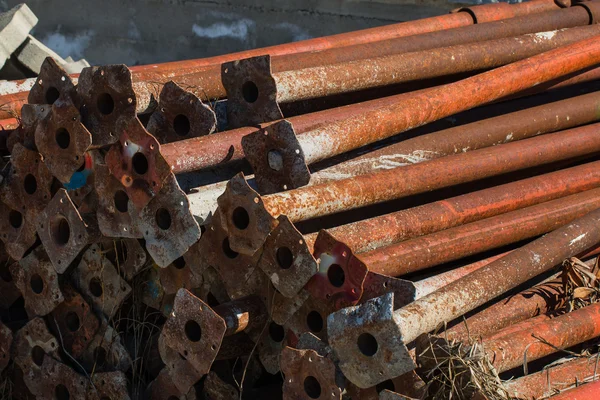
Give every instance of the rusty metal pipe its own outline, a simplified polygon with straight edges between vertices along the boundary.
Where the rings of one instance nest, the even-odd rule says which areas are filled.
[[[545,32],[533,33],[519,36],[433,49],[351,61],[276,72],[272,74],[276,88],[276,101],[280,103],[311,99],[412,81],[433,78],[463,72],[468,72],[498,67],[598,34],[600,28],[596,25]]]
[[[359,258],[374,272],[390,276],[400,276],[496,248],[540,235],[553,230],[595,209],[600,207],[600,188],[580,193],[513,211],[398,243],[378,248],[371,251],[359,254]]]
[[[600,304],[592,304],[585,307],[557,317],[547,321],[538,323],[533,326],[525,326],[522,330],[505,335],[498,331],[496,339],[484,340],[485,351],[496,370],[500,373],[522,365],[525,355],[528,362],[533,361],[555,352],[559,349],[564,349],[600,336]],[[550,346],[541,342],[532,335],[542,338],[554,346]]]
[[[165,83],[172,80],[183,86],[199,87],[206,96],[205,100],[224,97],[225,93],[220,77],[220,67],[222,63],[239,59],[267,54],[274,56],[284,56],[304,52],[315,52],[342,47],[364,45],[380,41],[390,40],[437,31],[467,26],[473,24],[494,21],[548,11],[556,10],[560,7],[551,0],[537,0],[527,3],[511,5],[503,4],[489,4],[470,7],[451,14],[419,20],[307,40],[201,59],[180,61],[132,67],[133,80],[137,82],[156,83]],[[0,118],[10,118],[12,113],[20,113],[21,106],[27,102],[28,91],[35,83],[35,78],[19,81],[12,81],[0,88],[0,103],[6,106],[0,112]],[[152,87],[146,87],[145,91],[153,92]],[[73,74],[71,78],[77,78],[79,74]]]
[[[552,397],[553,400],[596,400],[600,391],[600,381],[593,381],[595,382],[583,383],[578,382],[576,387],[572,388]]]
[[[458,82],[431,89],[424,93],[403,99],[401,103],[379,110],[370,112],[299,135],[298,142],[308,164],[325,159],[397,134],[407,130],[474,107],[526,89],[567,74],[600,63],[600,41],[595,37],[566,46],[468,78]]]
[[[595,380],[600,370],[598,355],[594,356],[574,359],[563,363],[523,377],[508,381],[503,384],[509,395],[519,399],[524,399],[541,398],[569,388],[574,385],[589,379]]]
[[[328,320],[328,335],[330,344],[340,359],[340,367],[348,379],[360,387],[369,387],[412,370],[416,367],[406,346],[420,335],[433,330],[442,322],[449,322],[559,264],[565,259],[587,250],[600,242],[600,210],[596,210],[528,244],[452,283],[395,311],[393,307],[393,294],[389,294],[370,301],[362,305],[348,308],[331,314]],[[595,308],[587,308],[581,313],[588,313]],[[578,318],[573,323],[580,323],[586,318]]]
[[[600,144],[599,123],[582,127],[455,155],[448,156],[422,163],[388,170],[261,197],[247,185],[241,176],[234,177],[228,185],[228,189],[218,200],[222,220],[230,236],[230,243],[233,250],[247,254],[252,254],[263,245],[266,237],[277,224],[276,218],[284,214],[291,222],[295,222],[417,194],[543,164],[594,153]],[[240,223],[243,216],[244,224]]]
[[[264,325],[266,318],[264,305],[261,299],[257,296],[250,296],[240,299],[238,299],[213,307],[213,311],[215,312],[225,321],[227,328],[224,336],[229,336],[246,330],[250,324],[255,327]]]

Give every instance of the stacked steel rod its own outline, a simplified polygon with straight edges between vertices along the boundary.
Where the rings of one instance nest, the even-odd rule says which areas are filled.
[[[0,192],[0,234],[3,261],[0,266],[0,397],[74,399],[467,399],[596,398],[600,313],[600,111],[600,2],[536,1],[480,5],[428,19],[211,58],[129,68],[123,65],[93,66],[71,77],[53,59],[46,59],[36,80],[26,83],[32,90],[2,95],[2,118],[16,118],[16,127],[2,132],[3,165]]]

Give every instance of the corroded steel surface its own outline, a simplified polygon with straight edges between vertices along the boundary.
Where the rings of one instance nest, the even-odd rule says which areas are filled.
[[[559,349],[564,349],[594,338],[600,335],[600,305],[593,304],[549,320],[536,324],[505,336],[501,336],[491,340],[484,340],[485,351],[498,372],[502,372],[523,364],[525,354],[528,362],[536,360],[542,357],[555,352]],[[552,344],[552,347],[533,337],[532,334]]]
[[[359,257],[372,271],[391,276],[399,276],[496,248],[540,235],[553,230],[600,207],[600,188],[594,189],[521,209],[405,241],[382,247],[360,254]]]
[[[564,390],[575,384],[591,377],[597,377],[598,363],[597,355],[590,357],[577,358],[555,366],[550,367],[538,372],[516,379],[503,383],[510,395],[514,396],[520,399],[540,398],[548,394],[554,393],[559,390]]]
[[[386,295],[360,306],[350,307],[332,314],[328,322],[328,332],[331,345],[340,359],[340,366],[345,375],[358,386],[368,387],[416,368],[405,346],[422,334],[433,330],[442,322],[452,320],[559,264],[563,260],[584,251],[600,242],[600,211],[596,210],[528,244],[452,283],[395,311],[393,309],[393,295]]]
[[[571,389],[564,391],[557,395],[552,397],[555,400],[594,400],[598,398],[598,394],[600,391],[600,381],[594,381],[596,382],[585,383],[581,385]]]

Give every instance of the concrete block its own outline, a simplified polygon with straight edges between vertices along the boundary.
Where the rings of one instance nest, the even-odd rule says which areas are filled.
[[[26,40],[32,28],[37,24],[38,20],[29,7],[25,4],[21,4],[4,13],[0,14],[0,67],[4,66],[5,62],[10,58],[11,54],[17,50]]]
[[[61,65],[65,70],[68,74],[75,74],[80,73],[82,69],[90,66],[90,64],[85,59],[81,59],[77,61],[73,61],[72,57],[67,57],[66,62]],[[70,59],[72,61],[67,61]]]
[[[28,35],[28,37],[21,47],[17,50],[16,55],[17,58],[20,63],[36,74],[39,74],[41,66],[46,57],[51,57],[60,65],[67,63],[59,55],[31,35]]]

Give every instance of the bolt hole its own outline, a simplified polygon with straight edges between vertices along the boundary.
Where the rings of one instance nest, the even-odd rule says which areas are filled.
[[[220,304],[219,302],[212,292],[209,292],[207,295],[206,302],[210,307],[214,307],[219,305]]]
[[[307,314],[307,318],[306,319],[307,325],[312,332],[318,333],[322,331],[324,324],[324,322],[322,316],[318,312],[314,310]]]
[[[40,346],[36,346],[32,349],[31,356],[31,357],[34,363],[38,366],[42,366],[44,357],[45,356],[45,352]]]
[[[222,243],[222,250],[225,255],[230,259],[234,259],[240,254],[231,249],[229,239],[225,238]]]
[[[13,279],[8,266],[9,265],[3,264],[1,265],[0,266],[0,279],[1,279],[5,282],[9,283],[13,281]]]
[[[146,157],[143,153],[138,152],[137,151],[132,158],[132,165],[134,172],[135,172],[139,175],[143,175],[147,172],[149,167],[147,158]]]
[[[276,322],[271,322],[269,328],[269,334],[272,340],[278,343],[282,342],[285,336],[285,332],[283,326],[280,325],[275,323]]]
[[[270,150],[267,154],[267,160],[270,168],[275,171],[279,171],[284,168],[283,167],[283,157],[279,151],[275,150]]]
[[[174,261],[173,262],[174,267],[181,270],[182,269],[186,266],[186,262],[184,258],[183,257],[179,257]]]
[[[70,395],[69,391],[65,385],[61,384],[60,384],[55,387],[55,396],[56,400],[70,400]]]
[[[344,284],[345,280],[345,274],[343,269],[340,265],[336,264],[332,264],[328,269],[327,273],[328,279],[331,284],[336,287],[340,287]]]
[[[115,207],[118,211],[122,213],[127,213],[128,209],[129,198],[125,191],[121,190],[119,190],[115,192],[113,200],[114,202]]]
[[[64,246],[69,242],[70,236],[70,226],[68,220],[64,216],[60,215],[53,219],[51,226],[51,233],[54,241],[56,245],[60,246]]]
[[[189,133],[191,128],[190,126],[190,122],[187,116],[186,116],[182,114],[178,114],[174,119],[173,123],[173,127],[177,135],[182,136],[187,136]]]
[[[25,177],[24,182],[24,188],[26,192],[30,195],[32,195],[36,192],[37,188],[37,181],[35,177],[31,174],[27,174]]]
[[[90,280],[89,285],[89,290],[92,295],[98,298],[102,296],[103,294],[103,288],[102,281],[97,277],[95,277]]]
[[[108,115],[112,113],[114,109],[114,101],[111,95],[107,93],[102,93],[104,94],[99,95],[97,99],[97,107],[100,112],[104,115]]]
[[[68,312],[65,320],[67,328],[72,332],[76,332],[80,327],[80,320],[78,315],[74,312]]]
[[[381,393],[384,390],[389,390],[393,392],[395,392],[395,386],[392,380],[387,380],[385,381],[380,383],[376,385],[376,389],[377,393]]]
[[[85,159],[81,164],[79,168],[78,167],[77,172],[81,172],[85,170]],[[77,157],[76,158],[77,160]]]
[[[170,214],[168,210],[164,208],[159,208],[156,213],[155,215],[155,219],[157,224],[159,228],[163,230],[167,230],[170,228],[171,224],[172,223]]]
[[[192,320],[188,320],[190,321],[187,321],[184,328],[186,336],[191,342],[196,342],[200,341],[201,337],[201,330],[200,325],[196,322]]]
[[[38,274],[34,274],[30,279],[30,286],[32,290],[35,294],[41,294],[44,288],[44,282],[40,275]]]
[[[238,207],[233,211],[232,218],[233,222],[237,229],[241,230],[245,230],[248,226],[250,221],[248,212],[242,207]]]
[[[322,392],[321,386],[317,379],[315,377],[311,376],[307,376],[304,381],[304,390],[307,395],[311,398],[314,399],[318,399],[321,395],[321,390]]]
[[[53,87],[49,87],[46,92],[45,95],[45,99],[47,104],[51,105],[55,103],[55,101],[59,98],[60,94],[60,93],[57,88]]]
[[[257,87],[255,83],[251,81],[246,81],[242,86],[242,94],[244,99],[249,103],[253,103],[258,99],[259,93],[258,87]]]
[[[107,356],[107,352],[106,351],[103,347],[98,346],[94,351],[94,358],[96,362],[97,365],[102,366],[106,363]]]
[[[358,337],[357,344],[361,353],[365,355],[370,357],[376,354],[378,347],[378,343],[374,336],[368,333],[363,333]]]
[[[278,247],[276,254],[277,262],[280,268],[285,269],[287,269],[291,267],[293,263],[294,259],[294,257],[292,251],[287,247],[280,247],[279,249]]]
[[[16,229],[20,228],[22,226],[23,218],[22,213],[19,212],[15,210],[11,210],[9,213],[9,222],[12,227]]]
[[[69,147],[70,143],[70,135],[68,131],[64,128],[61,128],[56,131],[55,136],[55,140],[58,146],[62,149],[66,149]]]

